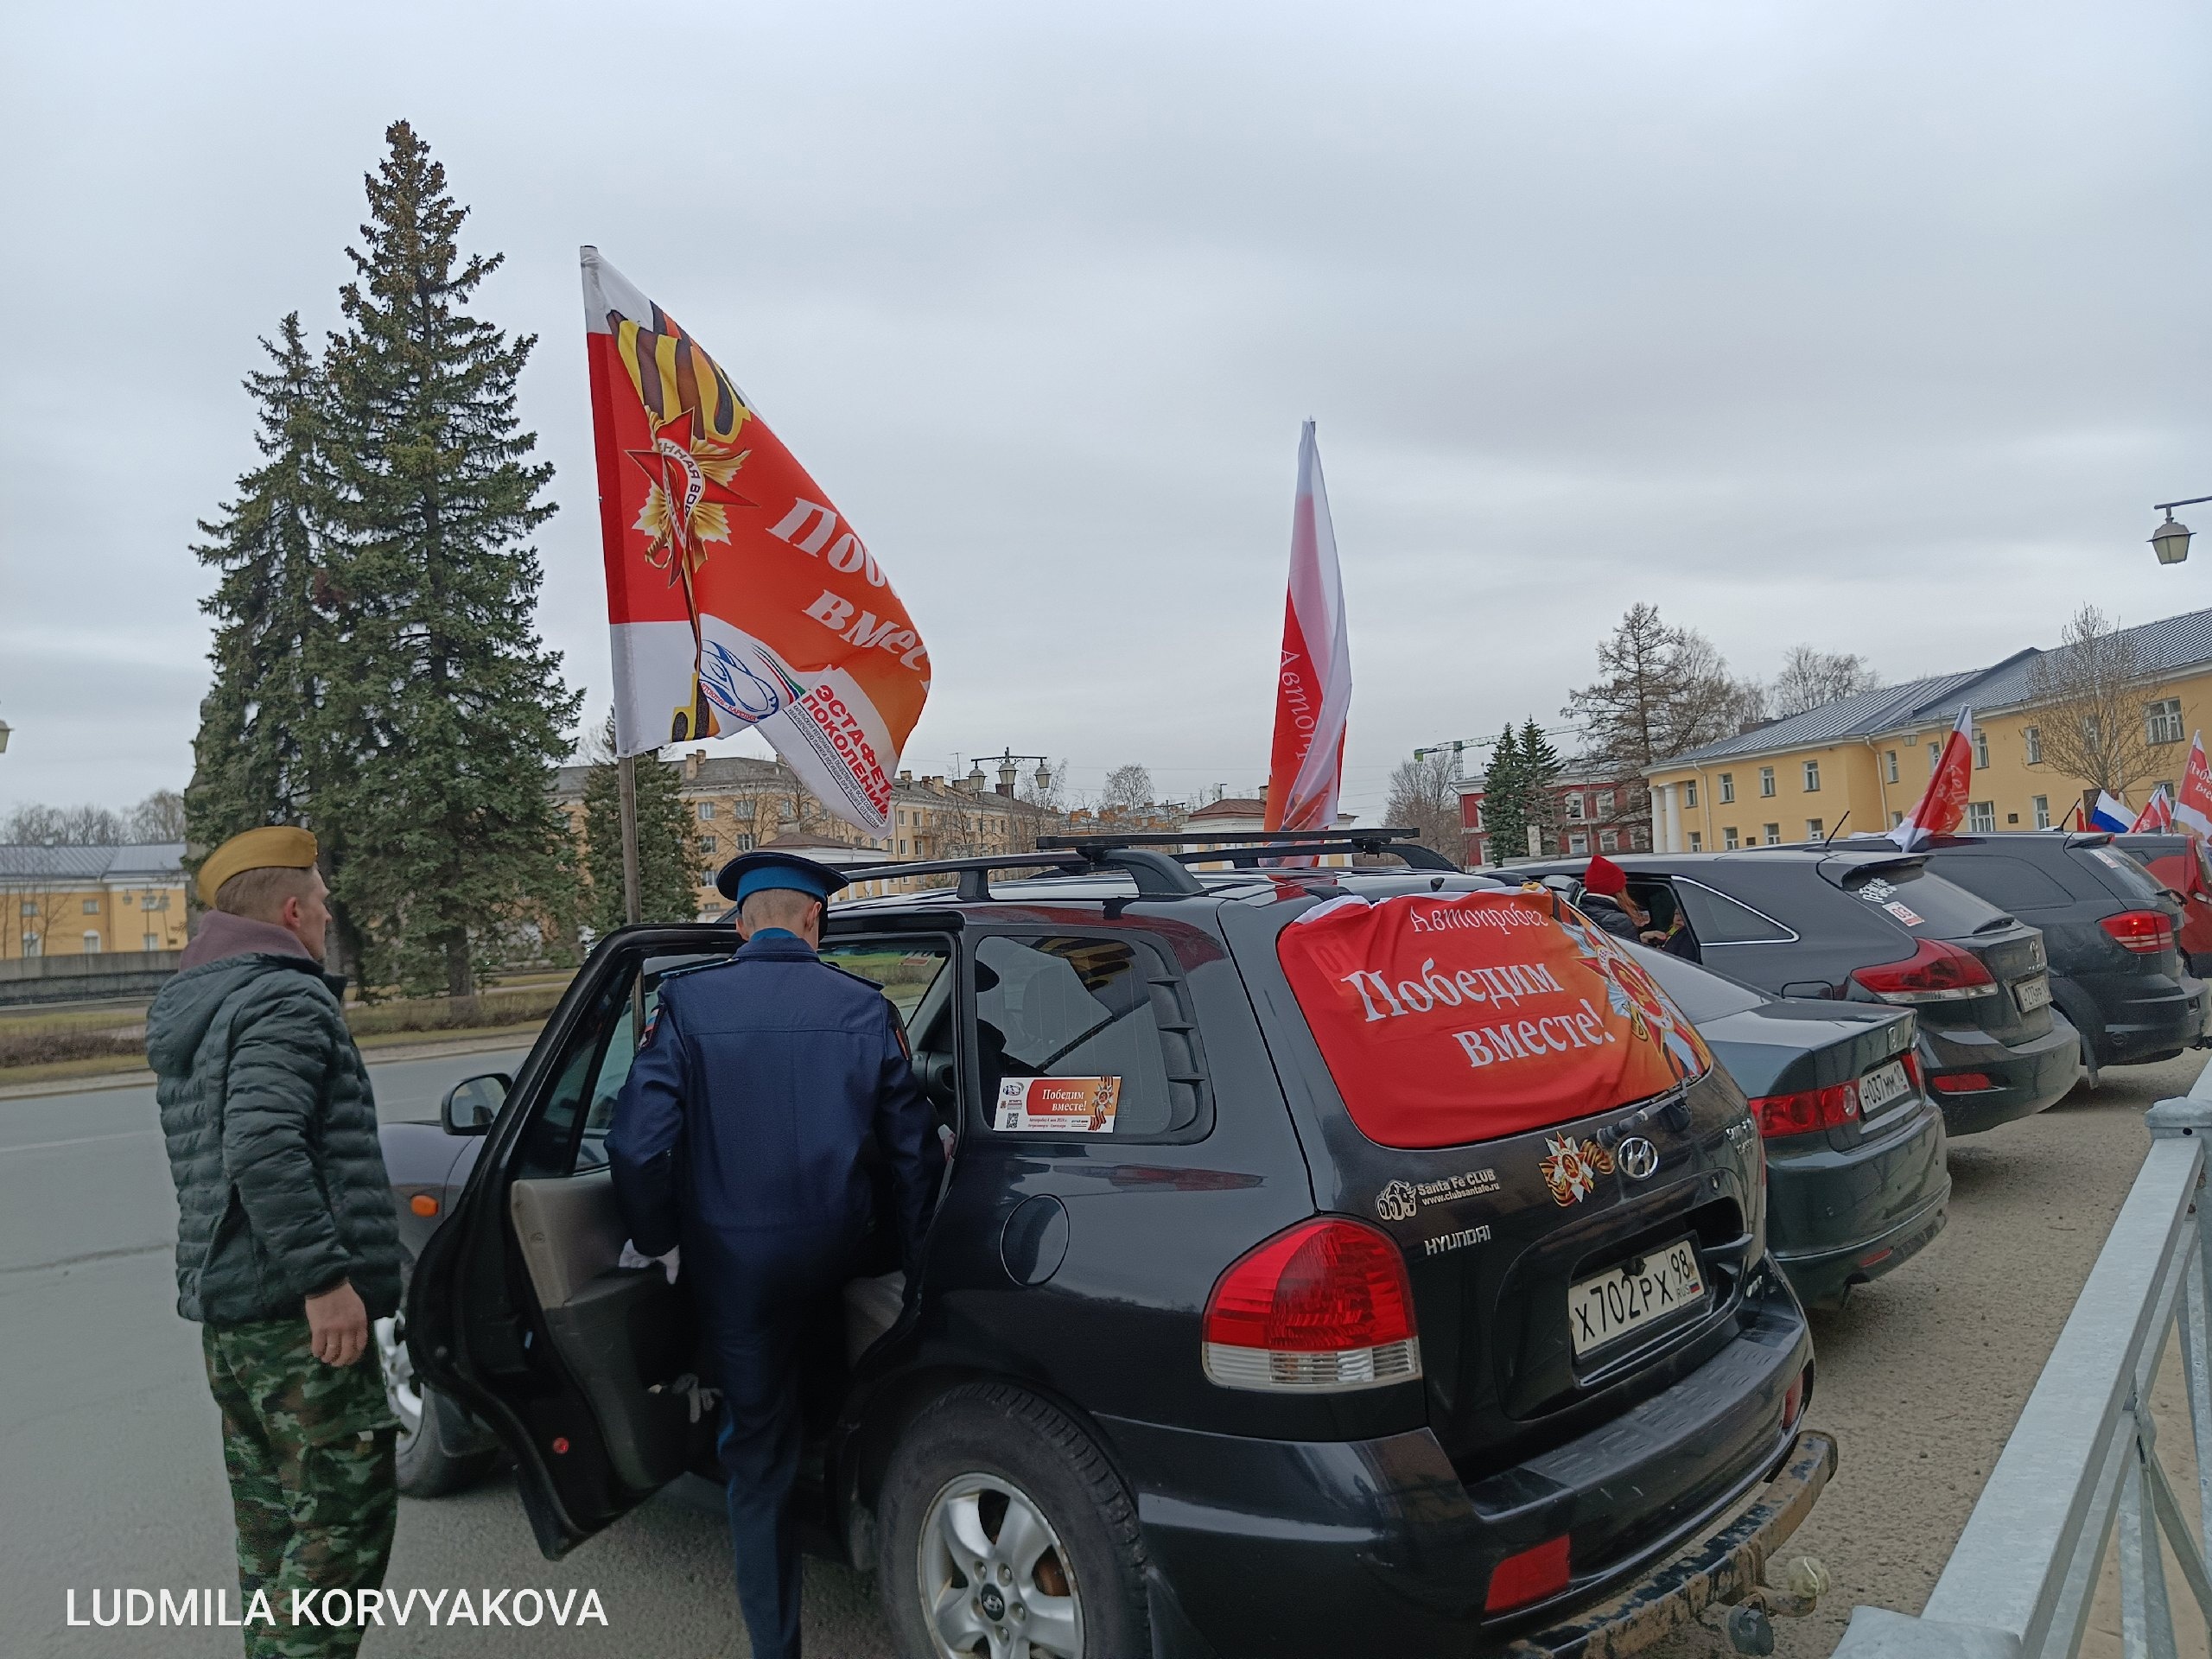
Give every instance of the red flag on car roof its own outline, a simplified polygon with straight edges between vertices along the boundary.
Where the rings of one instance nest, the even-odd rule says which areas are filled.
[[[2131,826],[2131,833],[2170,831],[2174,826],[2174,806],[2171,796],[2164,784],[2156,788],[2145,805],[2137,816]]]
[[[2201,839],[2212,837],[2212,767],[2209,766],[2200,731],[2192,734],[2192,741],[2177,798],[2173,807],[2172,817],[2175,826]]]
[[[1901,823],[1887,834],[1905,852],[1916,851],[1935,836],[1954,831],[1963,819],[1974,764],[1972,709],[1962,706],[1954,728],[1946,741],[1923,796]]]
[[[1276,686],[1276,709],[1264,822],[1266,830],[1325,830],[1334,828],[1338,814],[1343,750],[1351,687],[1347,626],[1333,531],[1317,448],[1314,422],[1304,423],[1300,447],[1288,596]]]

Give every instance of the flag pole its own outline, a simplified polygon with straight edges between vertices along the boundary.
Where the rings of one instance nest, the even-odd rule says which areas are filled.
[[[618,761],[620,840],[621,843],[624,913],[626,924],[635,926],[642,919],[634,756],[624,755]]]

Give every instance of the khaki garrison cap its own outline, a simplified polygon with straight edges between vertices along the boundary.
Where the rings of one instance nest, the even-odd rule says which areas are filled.
[[[267,826],[245,831],[221,843],[205,861],[197,877],[202,906],[213,910],[221,887],[232,877],[250,870],[269,868],[306,869],[316,864],[319,849],[314,834],[297,826]]]

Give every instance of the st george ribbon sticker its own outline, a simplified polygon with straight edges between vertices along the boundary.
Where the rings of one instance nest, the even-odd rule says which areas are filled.
[[[1113,1130],[1122,1080],[1118,1076],[1096,1077],[1007,1077],[1000,1083],[994,1127],[1000,1132],[1057,1135],[1110,1134]]]

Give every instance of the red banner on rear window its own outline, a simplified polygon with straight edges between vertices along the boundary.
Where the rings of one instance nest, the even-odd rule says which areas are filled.
[[[1526,1132],[1645,1099],[1711,1067],[1711,1057],[1695,1032],[1639,964],[1607,934],[1548,893],[1522,892],[1395,897],[1373,906],[1352,898],[1316,906],[1282,930],[1278,957],[1354,1122],[1373,1141],[1401,1148],[1451,1146]]]

